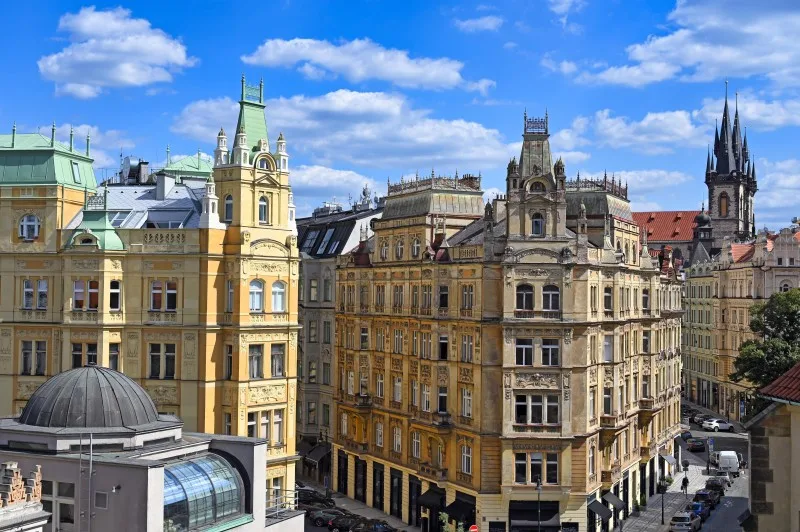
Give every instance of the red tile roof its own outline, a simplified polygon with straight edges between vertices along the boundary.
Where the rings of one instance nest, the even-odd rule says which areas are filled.
[[[792,368],[774,381],[760,390],[760,394],[766,398],[782,402],[800,403],[800,362]]]
[[[734,263],[740,263],[745,262],[749,260],[753,257],[755,250],[755,243],[746,243],[742,244],[738,243],[731,243],[731,249]]]
[[[643,233],[646,227],[648,240],[656,242],[671,241],[691,241],[693,238],[693,231],[695,227],[695,218],[701,211],[653,211],[649,212],[633,212],[632,215],[635,222]]]

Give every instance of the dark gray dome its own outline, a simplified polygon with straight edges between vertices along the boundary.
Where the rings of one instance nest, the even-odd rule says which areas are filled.
[[[46,427],[91,428],[128,428],[157,422],[160,417],[152,400],[144,389],[124,374],[107,368],[96,366],[88,366],[70,370],[54,376],[41,385],[32,395],[18,420],[21,424]]]

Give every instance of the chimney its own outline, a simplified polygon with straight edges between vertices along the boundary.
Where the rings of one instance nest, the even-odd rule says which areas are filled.
[[[174,177],[170,176],[163,172],[159,172],[161,173],[156,174],[157,178],[156,187],[156,199],[161,201],[165,199],[174,186],[175,185],[175,181]]]
[[[70,132],[70,142],[69,146],[70,152],[74,151],[74,129],[71,125]]]
[[[12,129],[12,135],[11,144],[11,148],[14,148],[15,146],[16,130],[16,123],[14,122]]]
[[[51,130],[51,135],[50,146],[53,147],[54,147],[55,143],[55,139],[56,127],[55,122],[53,122]]]
[[[149,162],[140,160],[139,165],[139,184],[147,184],[149,177]]]
[[[86,144],[86,154],[85,152],[86,157],[89,157],[90,155],[90,135],[87,129]]]

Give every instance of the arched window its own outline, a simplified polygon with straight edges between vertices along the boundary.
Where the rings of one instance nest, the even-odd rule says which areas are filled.
[[[385,241],[381,243],[380,254],[381,261],[382,260],[387,260],[388,258],[388,242]]]
[[[554,285],[548,285],[543,288],[542,295],[542,308],[546,311],[556,311],[560,309],[560,292],[558,287]]]
[[[267,160],[264,158],[262,158],[259,162],[259,168],[262,169],[267,169]]]
[[[722,193],[719,197],[719,215],[722,217],[727,217],[729,214],[729,199],[727,193]]]
[[[39,218],[33,214],[27,214],[21,218],[19,224],[19,237],[29,241],[34,240],[39,237],[40,223]]]
[[[534,291],[532,286],[528,284],[520,284],[516,290],[516,310],[533,310],[533,301]]]
[[[258,212],[259,218],[259,223],[265,224],[268,223],[268,203],[267,199],[262,195],[259,200]]]
[[[531,191],[537,193],[541,193],[546,191],[545,187],[543,183],[537,181],[533,183],[531,187]]]
[[[419,257],[420,252],[421,248],[420,240],[417,238],[415,238],[412,243],[412,257],[416,258]]]
[[[396,257],[396,259],[400,260],[403,258],[404,250],[404,241],[400,238],[396,243],[395,253]]]
[[[233,199],[231,195],[226,195],[224,201],[224,221],[231,222],[233,217]]]
[[[781,292],[787,292],[792,289],[791,288],[790,284],[788,282],[784,282],[783,284],[782,282],[781,289],[780,287]]]
[[[250,282],[249,292],[250,296],[250,312],[264,312],[264,286],[262,280],[254,280]]]
[[[545,222],[543,217],[541,213],[534,213],[532,216],[532,236],[544,236],[545,230]]]
[[[279,281],[275,281],[272,286],[272,312],[286,312],[286,283]]]

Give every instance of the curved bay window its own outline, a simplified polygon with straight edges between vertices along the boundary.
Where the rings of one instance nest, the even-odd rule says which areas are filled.
[[[543,215],[540,213],[534,213],[531,218],[532,222],[532,230],[531,232],[532,236],[540,237],[545,235],[545,221]]]
[[[203,456],[169,464],[164,467],[164,515],[165,531],[170,524],[170,530],[187,530],[213,524],[244,513],[245,490],[241,476],[232,466],[219,456],[208,454]]]

